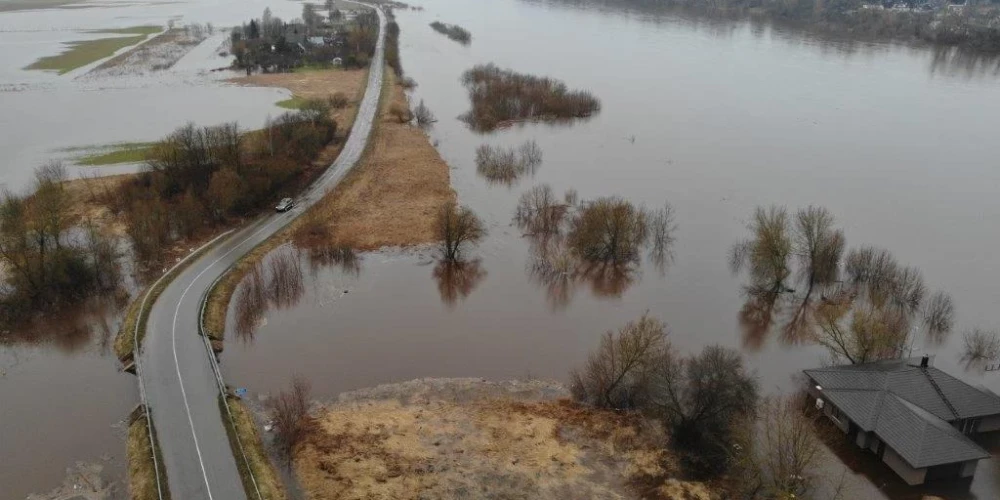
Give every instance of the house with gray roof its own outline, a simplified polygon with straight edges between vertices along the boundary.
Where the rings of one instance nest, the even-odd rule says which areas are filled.
[[[810,382],[809,393],[818,408],[858,446],[875,454],[907,483],[913,485],[940,479],[972,478],[979,461],[991,455],[967,436],[1000,429],[1000,397],[986,389],[976,388],[932,366],[929,357],[920,358],[895,360],[803,370]]]

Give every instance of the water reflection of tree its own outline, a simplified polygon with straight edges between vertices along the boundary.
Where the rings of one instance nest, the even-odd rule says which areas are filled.
[[[487,273],[481,264],[480,259],[465,261],[456,261],[442,260],[434,267],[433,274],[443,303],[452,308],[460,301],[468,297],[471,293],[486,277]]]
[[[594,296],[602,298],[618,298],[641,277],[641,250],[647,247],[649,259],[663,276],[672,259],[673,232],[675,228],[673,213],[669,203],[659,210],[649,210],[618,198],[604,198],[580,204],[574,191],[569,191],[560,200],[548,185],[540,185],[522,194],[513,221],[529,240],[530,258],[527,267],[528,277],[535,283],[545,289],[548,303],[554,311],[569,306],[579,285],[587,286]]]
[[[5,332],[0,331],[0,345],[50,345],[66,353],[73,353],[95,344],[103,355],[111,351],[118,324],[129,301],[129,294],[121,289],[114,291],[93,296],[78,304],[63,309],[59,312],[36,318],[13,327],[0,327],[11,329]]]
[[[302,269],[302,257],[301,252],[285,245],[269,255],[262,261],[254,265],[240,284],[236,294],[234,328],[238,337],[244,340],[252,340],[257,328],[267,311],[272,308],[282,309],[295,306],[304,294],[304,277]]]

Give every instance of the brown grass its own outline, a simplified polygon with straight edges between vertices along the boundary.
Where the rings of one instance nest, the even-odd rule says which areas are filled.
[[[362,159],[335,190],[287,228],[250,252],[213,288],[207,300],[205,326],[206,334],[220,340],[224,335],[228,306],[237,286],[248,271],[274,248],[294,238],[299,245],[312,247],[349,246],[358,250],[371,250],[386,246],[408,246],[435,241],[434,224],[437,212],[442,205],[455,200],[455,193],[450,187],[449,168],[420,128],[398,123],[389,110],[394,106],[407,105],[404,89],[395,83],[397,79],[391,70],[387,70],[378,120],[368,147]],[[300,85],[298,92],[306,92],[304,84],[294,83],[324,72],[311,72],[299,74],[277,75],[255,75],[246,80],[283,77],[285,83]],[[325,88],[327,93],[344,92],[355,97],[349,109],[353,120],[361,84],[358,79],[358,88],[348,92],[341,88]],[[332,162],[336,156],[332,151],[325,161]],[[343,122],[340,128],[345,129],[351,125]],[[339,70],[331,70],[333,74],[345,73]],[[300,94],[304,97],[319,97],[314,95]]]
[[[129,427],[126,439],[127,470],[130,498],[137,500],[159,500],[156,481],[156,470],[152,456],[152,450],[149,439],[148,423],[147,418],[143,417],[135,420]],[[169,491],[164,490],[165,497],[169,498]],[[166,479],[161,477],[161,481]]]
[[[675,460],[662,448],[663,434],[634,416],[579,406],[567,400],[522,402],[509,399],[478,399],[466,402],[443,398],[404,403],[397,399],[351,401],[326,408],[313,420],[309,434],[296,452],[295,469],[308,498],[379,499],[437,498],[442,499],[517,498],[550,499],[577,498],[655,498],[662,487],[662,498],[711,498],[704,484],[684,482],[670,477],[677,474]],[[666,496],[678,492],[689,496]]]
[[[390,95],[382,102],[379,118],[366,154],[358,165],[336,189],[316,206],[311,216],[326,220],[332,242],[348,243],[357,250],[373,250],[385,246],[406,246],[435,241],[434,221],[441,206],[455,200],[455,193],[450,187],[449,169],[422,129],[398,122],[390,110],[394,107],[408,107],[403,88],[395,84],[396,77],[391,70],[386,72]]]
[[[338,122],[338,129],[348,131],[357,111],[357,105],[363,95],[365,81],[367,77],[367,69],[332,69],[297,73],[282,73],[260,74],[230,79],[230,82],[246,86],[275,87],[287,89],[295,96],[305,99],[327,99],[339,92],[348,97],[349,105],[341,109],[334,109],[330,114]],[[332,162],[331,158],[326,164]],[[321,160],[326,161],[327,157]]]
[[[227,396],[226,401],[235,423],[235,428],[230,427],[228,418],[224,416],[223,420],[229,433],[232,447],[249,498],[256,498],[256,493],[246,474],[247,461],[245,462],[234,439],[233,432],[238,435],[241,442],[261,496],[265,500],[285,500],[286,494],[278,474],[266,453],[250,410],[237,397]]]
[[[119,175],[90,178],[83,178],[67,181],[63,185],[70,197],[70,207],[69,214],[74,223],[92,222],[105,233],[124,237],[126,228],[122,219],[114,214],[109,207],[109,200],[118,189],[121,184],[130,178],[132,174]]]

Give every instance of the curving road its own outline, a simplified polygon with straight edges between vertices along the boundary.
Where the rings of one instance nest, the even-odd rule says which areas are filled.
[[[151,308],[141,356],[141,373],[164,461],[170,493],[173,499],[188,500],[202,499],[217,500],[245,499],[246,497],[223,423],[217,383],[210,356],[198,329],[201,302],[213,282],[246,253],[281,229],[335,186],[359,159],[365,147],[377,113],[383,77],[383,50],[386,19],[381,9],[377,9],[380,30],[365,92],[348,140],[335,162],[299,197],[297,209],[263,217],[225,239],[192,263],[166,288]]]

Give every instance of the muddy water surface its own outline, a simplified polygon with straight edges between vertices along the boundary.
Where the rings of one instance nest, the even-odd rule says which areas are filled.
[[[815,347],[784,342],[777,331],[749,337],[737,318],[744,301],[742,282],[727,269],[727,249],[744,235],[747,217],[756,205],[825,206],[835,215],[851,246],[876,245],[892,250],[902,262],[920,267],[929,285],[951,293],[957,306],[956,333],[941,347],[926,347],[939,367],[1000,391],[1000,377],[964,368],[960,361],[961,331],[974,326],[998,327],[1000,261],[988,249],[996,247],[1000,181],[994,132],[1000,125],[1000,84],[990,63],[949,52],[887,44],[843,43],[767,26],[736,22],[710,22],[668,14],[509,0],[483,3],[429,0],[423,12],[399,12],[403,68],[420,84],[415,92],[439,117],[430,134],[452,169],[452,183],[461,199],[488,222],[491,236],[474,252],[479,266],[467,273],[441,272],[430,250],[365,254],[358,274],[327,267],[304,275],[303,294],[296,305],[270,309],[240,336],[230,327],[223,367],[230,382],[264,393],[286,387],[293,373],[307,375],[320,395],[421,376],[543,377],[563,380],[597,343],[599,335],[647,311],[669,322],[673,344],[687,352],[716,343],[742,349],[766,391],[794,389],[793,375],[824,362],[827,353]],[[538,183],[550,183],[558,194],[573,187],[582,199],[615,194],[654,208],[669,200],[677,213],[673,262],[662,275],[650,264],[624,282],[545,282],[532,273],[530,247],[511,221],[519,194]],[[553,76],[602,98],[600,115],[568,125],[526,124],[480,136],[456,118],[469,108],[459,75],[475,64],[488,62],[528,73]],[[545,153],[538,172],[507,188],[476,175],[475,148],[484,143],[514,146],[533,138]],[[949,497],[995,498],[997,464],[983,462],[970,493],[946,492]],[[875,488],[895,489],[894,478],[860,466],[859,497],[876,496]],[[458,45],[427,27],[433,20],[459,24],[473,33],[471,46]],[[895,497],[915,494],[898,487]]]

